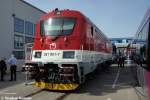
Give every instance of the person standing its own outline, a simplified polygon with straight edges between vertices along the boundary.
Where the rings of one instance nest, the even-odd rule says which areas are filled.
[[[118,68],[121,67],[122,67],[122,55],[119,49],[119,53],[117,59],[118,64]]]
[[[116,44],[112,44],[112,51],[113,55],[116,55],[117,49],[115,45]]]
[[[5,59],[1,59],[0,62],[0,69],[1,77],[1,81],[4,81],[4,75],[7,67],[6,64]]]
[[[122,66],[122,57],[120,56],[118,56],[118,61],[117,59],[118,63],[118,68],[121,68]]]
[[[15,80],[16,82],[16,76],[17,64],[17,60],[14,55],[11,55],[11,56],[8,61],[8,63],[10,66],[11,77],[10,81],[11,81]]]
[[[124,69],[125,60],[125,56],[122,56],[122,66]]]

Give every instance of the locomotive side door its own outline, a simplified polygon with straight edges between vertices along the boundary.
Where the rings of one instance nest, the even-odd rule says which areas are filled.
[[[91,43],[92,41],[91,48],[92,46],[91,50],[92,52],[91,53],[92,59],[91,57],[92,65],[92,69],[93,71],[93,67],[96,66],[96,52],[95,54],[96,50],[96,38],[95,34],[96,36],[95,31],[95,29],[92,25],[91,27],[91,34],[92,36]]]

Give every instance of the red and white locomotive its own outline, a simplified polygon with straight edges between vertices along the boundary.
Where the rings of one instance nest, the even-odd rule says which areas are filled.
[[[42,16],[38,22],[37,21],[36,30],[34,44],[32,48],[32,56],[30,60],[30,62],[26,62],[25,64],[25,68],[29,71],[31,72],[31,76],[35,79],[35,85],[39,87],[48,89],[53,90],[75,90],[80,84],[84,83],[87,74],[88,74],[96,70],[97,66],[102,63],[106,63],[111,60],[112,52],[112,48],[111,43],[107,38],[88,18],[78,11],[70,10],[61,10],[55,9],[55,10]]]

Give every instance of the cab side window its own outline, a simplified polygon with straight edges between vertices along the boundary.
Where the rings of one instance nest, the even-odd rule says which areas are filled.
[[[91,26],[91,34],[93,38],[94,32],[94,28],[95,27]]]

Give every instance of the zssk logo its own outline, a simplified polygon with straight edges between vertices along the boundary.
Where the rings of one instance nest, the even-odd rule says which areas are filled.
[[[50,49],[56,49],[56,43],[51,43],[50,45]]]

